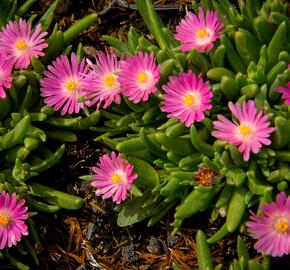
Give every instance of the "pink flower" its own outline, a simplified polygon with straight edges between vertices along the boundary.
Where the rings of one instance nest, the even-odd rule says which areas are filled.
[[[28,219],[28,215],[26,213],[28,209],[27,207],[23,207],[25,201],[24,199],[17,201],[16,194],[14,193],[10,196],[7,192],[2,192],[0,195],[0,250],[5,248],[6,246],[10,247],[17,244],[21,239],[21,235],[28,235],[28,230],[24,220]]]
[[[34,31],[32,32],[32,26],[31,21],[28,25],[25,20],[21,19],[20,18],[19,22],[14,21],[10,21],[6,26],[2,28],[2,32],[0,32],[0,51],[4,54],[15,63],[15,67],[21,69],[27,68],[30,63],[31,57],[37,57],[45,55],[42,51],[49,45],[43,42],[45,41],[44,37],[48,34],[45,32],[41,33],[41,25],[39,24],[36,26]]]
[[[267,115],[263,115],[263,111],[257,111],[253,101],[249,100],[248,102],[244,101],[242,105],[238,103],[235,105],[231,102],[229,102],[229,107],[232,113],[239,123],[235,122],[233,123],[226,118],[222,115],[218,115],[217,117],[219,121],[214,121],[213,123],[216,130],[212,132],[212,135],[217,138],[222,140],[227,141],[231,144],[238,145],[239,152],[243,153],[243,158],[245,161],[249,160],[250,152],[257,154],[262,146],[262,144],[270,146],[271,142],[268,138],[275,128],[269,127],[270,123],[271,122],[267,121],[268,117]]]
[[[288,82],[286,87],[279,87],[274,91],[280,92],[278,93],[282,93],[282,98],[283,98],[286,105],[286,106],[289,105],[290,105],[290,82]]]
[[[168,118],[176,117],[188,127],[195,122],[203,121],[204,117],[204,112],[211,109],[212,105],[209,103],[213,95],[212,91],[210,90],[208,80],[204,83],[202,79],[202,74],[199,74],[198,77],[191,71],[187,73],[181,73],[176,77],[170,77],[168,83],[162,87],[165,92],[164,97],[164,101],[162,101],[161,111],[169,113]]]
[[[108,51],[104,52],[99,51],[95,58],[96,62],[95,66],[90,62],[91,71],[88,78],[89,78],[91,84],[88,93],[86,93],[86,99],[89,99],[91,101],[91,105],[97,104],[97,108],[99,108],[103,102],[104,103],[103,108],[105,109],[109,106],[114,102],[120,105],[121,101],[121,89],[119,81],[118,83],[118,78],[120,70],[120,66],[118,60],[117,55],[114,51],[110,54]]]
[[[250,221],[247,222],[246,225],[253,238],[258,240],[257,241],[254,246],[258,252],[264,252],[266,255],[277,256],[279,257],[290,253],[290,199],[289,195],[286,199],[286,195],[283,191],[276,196],[276,201],[269,204],[264,204],[262,207],[263,215],[259,216],[252,212],[251,211]]]
[[[3,87],[8,88],[12,87],[11,86],[12,79],[11,74],[13,66],[13,64],[1,53],[0,54],[0,98],[5,98],[6,96],[6,94]]]
[[[219,20],[217,11],[206,11],[206,18],[202,9],[200,6],[198,17],[190,11],[185,18],[181,20],[180,24],[176,27],[176,31],[175,38],[183,44],[179,47],[183,51],[190,51],[191,49],[195,49],[201,52],[207,51],[213,48],[213,43],[215,40],[220,38],[220,31],[223,26],[223,20]]]
[[[139,52],[138,55],[131,56],[126,60],[121,62],[121,70],[119,78],[124,95],[129,97],[129,99],[135,103],[142,101],[146,101],[149,99],[149,95],[157,91],[156,85],[160,77],[160,68],[155,62],[155,58],[152,52],[150,55]]]
[[[93,176],[95,180],[90,184],[97,188],[96,195],[98,196],[102,195],[102,198],[105,199],[112,197],[112,200],[118,204],[126,199],[127,195],[127,192],[131,187],[132,182],[137,178],[137,174],[133,173],[134,166],[128,163],[128,161],[123,161],[121,153],[119,153],[117,157],[116,152],[112,152],[111,158],[109,155],[103,155],[100,159],[100,161],[97,165],[97,167],[92,167],[93,172],[95,173]]]
[[[62,115],[67,114],[77,113],[89,102],[78,102],[77,100],[84,95],[85,92],[89,90],[90,85],[88,81],[87,76],[89,69],[85,63],[85,59],[83,59],[79,66],[76,56],[73,52],[71,55],[71,63],[67,56],[63,55],[59,57],[48,66],[48,71],[43,72],[44,78],[40,81],[41,89],[40,87],[41,94],[44,98],[44,102],[49,106],[54,106],[54,110],[57,111],[62,107],[61,113]]]

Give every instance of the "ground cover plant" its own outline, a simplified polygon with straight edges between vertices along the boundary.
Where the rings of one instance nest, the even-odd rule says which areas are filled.
[[[186,219],[194,219],[199,212],[207,212],[209,221],[222,221],[220,227],[211,236],[200,230],[196,232],[195,246],[199,269],[270,269],[270,258],[289,255],[289,162],[290,128],[289,115],[290,39],[289,4],[285,1],[239,1],[232,3],[226,0],[193,2],[191,9],[173,31],[163,25],[150,0],[135,0],[136,5],[153,38],[149,39],[131,27],[127,35],[127,43],[107,35],[103,37],[109,46],[90,59],[83,58],[82,44],[73,52],[70,43],[80,33],[97,20],[95,13],[80,20],[63,33],[55,26],[46,40],[47,31],[58,1],[50,7],[33,30],[30,22],[20,18],[34,1],[26,1],[18,10],[14,2],[4,2],[14,8],[8,17],[2,15],[3,27],[0,36],[2,78],[1,85],[1,155],[0,240],[1,257],[20,269],[29,269],[17,259],[29,252],[37,266],[38,262],[33,245],[40,245],[33,219],[37,211],[53,213],[62,208],[76,210],[82,206],[83,200],[45,186],[37,181],[38,175],[59,161],[64,151],[64,144],[53,153],[49,148],[45,138],[63,142],[74,142],[80,130],[90,130],[97,134],[95,140],[109,147],[112,152],[104,154],[90,172],[80,178],[92,186],[96,196],[114,201],[118,215],[117,224],[122,228],[146,220],[148,227],[155,225],[173,211],[172,234],[178,233]],[[213,264],[210,248],[228,235],[237,236],[237,255],[229,265]],[[261,256],[252,259],[243,235],[256,239],[251,243]],[[183,269],[177,262],[172,262],[173,269]],[[33,16],[31,22],[37,21]]]
[[[50,34],[46,32],[50,25],[55,10],[59,1],[55,1],[42,17],[31,16],[27,21],[21,18],[35,1],[27,1],[18,6],[16,1],[2,1],[1,6],[1,67],[0,109],[1,131],[1,174],[0,232],[1,238],[1,249],[0,258],[8,260],[15,268],[24,269],[30,268],[18,261],[19,255],[30,254],[35,264],[39,264],[34,248],[35,245],[40,245],[38,234],[32,217],[39,211],[52,213],[62,208],[73,210],[79,209],[83,203],[83,199],[53,189],[41,184],[36,180],[39,174],[52,166],[60,160],[65,148],[64,144],[55,141],[51,149],[46,143],[48,137],[63,142],[77,140],[76,134],[68,131],[64,132],[56,128],[63,119],[52,116],[53,110],[43,105],[39,92],[39,81],[45,66],[59,55],[64,54],[70,54],[72,47],[69,43],[80,33],[94,22],[97,18],[96,14],[92,14],[80,21],[64,32],[60,31],[56,24]],[[71,128],[79,130],[98,121],[99,117],[97,112],[88,117],[79,116],[75,121],[71,120]],[[81,43],[77,55],[80,60],[82,52]],[[11,11],[7,15],[7,10]]]

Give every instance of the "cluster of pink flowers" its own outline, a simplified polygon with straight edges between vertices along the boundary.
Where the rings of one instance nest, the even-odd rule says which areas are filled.
[[[62,107],[62,114],[67,114],[78,113],[80,108],[84,108],[84,105],[91,106],[96,105],[98,110],[101,107],[106,108],[114,102],[119,105],[121,101],[121,94],[127,97],[135,103],[148,100],[150,94],[157,91],[156,85],[160,76],[160,68],[156,63],[153,53],[149,55],[140,51],[138,55],[119,60],[115,52],[98,52],[95,58],[95,65],[90,60],[86,65],[84,59],[78,65],[74,52],[71,56],[71,63],[65,55],[58,58],[48,67],[48,71],[44,71],[44,77],[41,81],[41,95],[45,97],[44,102],[50,106],[54,106],[54,110],[58,110]],[[81,96],[84,100],[80,101]]]
[[[126,59],[119,60],[115,52],[98,52],[95,58],[95,64],[88,60],[89,69],[84,68],[82,61],[80,66],[72,59],[76,57],[71,55],[71,64],[65,56],[61,56],[48,67],[49,71],[44,72],[44,77],[41,81],[41,95],[45,97],[44,102],[50,106],[54,106],[55,111],[62,107],[61,114],[72,113],[77,113],[84,105],[91,106],[96,105],[98,110],[101,106],[105,109],[113,103],[121,104],[121,94],[135,103],[148,100],[150,95],[157,91],[157,84],[160,77],[160,68],[156,63],[153,53],[149,55],[145,53],[140,52],[136,55],[130,56]],[[177,78],[171,77],[170,82],[162,88],[165,92],[162,111],[169,113],[168,117],[176,117],[187,125],[188,127],[196,121],[202,121],[204,117],[204,111],[211,108],[209,101],[213,95],[208,85],[208,82],[203,83],[201,75],[197,76],[191,73],[186,74],[180,74]],[[180,47],[181,50],[189,50],[194,48],[200,51],[204,51],[213,47],[213,42],[220,37],[219,31],[223,26],[222,20],[219,20],[216,12],[207,11],[206,17],[200,7],[199,13],[199,17],[191,13],[187,17],[177,28],[176,38],[185,44]],[[182,89],[180,93],[176,93],[175,89]],[[190,39],[185,38],[190,35]],[[83,99],[79,98],[83,95]]]
[[[84,59],[78,64],[74,52],[71,56],[71,62],[66,56],[62,56],[56,59],[48,68],[48,71],[43,72],[44,77],[41,81],[41,94],[44,98],[44,102],[49,106],[53,106],[56,111],[62,108],[61,115],[76,113],[85,105],[90,106],[96,105],[98,110],[101,106],[105,109],[113,103],[121,104],[121,95],[128,97],[129,100],[135,103],[148,100],[151,93],[157,92],[157,86],[160,76],[160,68],[156,63],[155,59],[152,53],[150,55],[139,52],[138,55],[134,55],[119,61],[115,52],[99,52],[95,57],[95,64],[88,60],[87,66]],[[201,74],[197,76],[190,71],[188,74],[181,73],[176,77],[170,77],[169,83],[163,87],[165,94],[161,110],[169,113],[168,117],[176,117],[188,127],[195,122],[204,120],[204,111],[211,109],[210,100],[213,94],[209,87],[209,82],[203,82]],[[79,99],[83,96],[83,100]]]
[[[159,67],[155,65],[155,61],[152,54],[150,56],[140,53],[125,60],[118,62],[116,54],[105,53],[101,52],[96,57],[96,63],[94,66],[90,61],[91,71],[88,77],[90,80],[90,88],[87,92],[86,97],[90,100],[91,104],[97,104],[97,109],[104,102],[103,108],[107,108],[114,100],[118,105],[121,101],[121,94],[126,96],[135,103],[148,100],[150,94],[156,92],[156,84],[159,78]],[[161,111],[168,113],[168,118],[176,117],[188,127],[196,122],[203,121],[206,111],[208,111],[213,107],[210,103],[213,93],[209,86],[209,82],[202,79],[202,74],[197,75],[190,71],[187,73],[181,73],[176,76],[171,76],[168,83],[161,88],[164,90],[163,100],[161,103]],[[263,115],[263,112],[256,109],[253,101],[250,101],[235,105],[230,102],[229,107],[233,115],[239,122],[232,123],[222,115],[217,116],[219,121],[214,122],[215,130],[211,133],[216,138],[227,141],[232,144],[237,145],[239,150],[243,155],[245,161],[249,160],[250,153],[258,153],[262,146],[271,144],[269,138],[274,129],[269,127],[270,123],[267,119],[267,115]],[[213,47],[213,42],[220,37],[220,31],[223,26],[223,21],[219,20],[217,12],[209,11],[204,15],[203,9],[199,8],[199,17],[190,12],[183,21],[177,27],[176,39],[180,40],[182,44],[179,48],[184,51],[195,49],[202,52],[207,51]],[[114,171],[110,171],[109,176],[102,173],[94,168],[93,170],[96,174],[99,180],[94,182],[93,186],[98,187],[97,195],[105,194],[104,198],[112,197],[115,191],[112,186],[116,186],[113,180]],[[106,156],[107,167],[102,160],[100,166],[105,172],[108,167],[109,157]],[[116,196],[113,200],[120,202],[120,197]],[[115,153],[111,159],[115,160]],[[106,188],[102,188],[104,184]]]
[[[120,105],[122,94],[134,103],[147,101],[150,95],[158,91],[157,86],[160,76],[160,66],[156,62],[153,54],[140,53],[119,60],[116,51],[108,51],[96,53],[94,63],[88,59],[86,65],[83,59],[79,65],[73,52],[70,61],[67,56],[61,56],[55,60],[44,73],[44,77],[41,81],[41,94],[44,98],[44,102],[49,106],[53,106],[54,110],[61,110],[61,115],[76,113],[85,106],[92,106],[96,105],[97,109],[102,108],[107,109],[113,102]],[[204,112],[212,108],[210,101],[213,95],[208,82],[203,81],[201,74],[197,75],[191,72],[181,73],[177,76],[170,77],[168,84],[163,86],[164,94],[161,110],[168,113],[169,118],[176,117],[188,127],[193,123],[204,120]],[[97,188],[96,195],[106,199],[111,197],[117,204],[125,200],[132,183],[137,177],[133,172],[133,166],[126,161],[122,161],[122,154],[117,155],[113,152],[111,157],[107,155],[102,156],[97,166],[92,168],[95,180],[91,185]],[[195,17],[194,24],[198,23],[198,33],[196,37],[197,41],[192,43],[194,48],[195,44],[199,50],[213,47],[213,41],[219,37],[218,32],[223,25],[222,21],[218,21],[216,12],[207,12],[205,24],[203,12],[200,8],[199,22]]]
[[[17,69],[24,69],[28,67],[33,57],[37,58],[44,55],[43,50],[49,45],[45,43],[44,37],[48,34],[45,32],[41,33],[41,24],[37,25],[33,31],[31,22],[29,23],[22,19],[19,19],[19,22],[15,21],[11,21],[4,27],[0,33],[0,98],[6,98],[6,93],[3,88],[9,89],[11,85],[12,77],[12,71],[14,66]]]
[[[142,52],[118,63],[116,54],[98,53],[96,60],[96,65],[90,64],[91,68],[92,89],[88,91],[87,97],[91,98],[91,104],[97,104],[97,109],[104,102],[103,108],[107,108],[114,100],[118,105],[121,101],[121,93],[136,103],[148,100],[149,94],[156,92],[156,86],[159,76],[159,70],[156,66],[152,55],[143,57]],[[214,129],[211,136],[237,146],[245,161],[249,160],[251,153],[257,154],[264,145],[271,145],[270,135],[275,129],[271,126],[267,115],[261,110],[257,109],[253,100],[235,103],[229,102],[228,106],[233,118],[232,122],[222,115],[217,115],[217,121],[213,122]],[[167,84],[162,86],[164,93],[160,111],[166,112],[169,119],[175,117],[187,127],[204,119],[206,111],[211,110],[212,106],[210,102],[213,95],[208,82],[202,79],[202,74],[197,75],[191,72],[181,73],[176,76],[171,76]],[[285,193],[279,193],[276,202],[262,206],[264,216],[258,216],[252,213],[250,221],[246,223],[248,230],[257,241],[255,247],[259,252],[263,252],[268,255],[279,256],[290,253],[290,197],[286,198]],[[118,204],[125,200],[132,183],[138,176],[133,173],[134,167],[127,161],[123,161],[120,153],[118,157],[114,151],[111,156],[107,155],[102,156],[97,166],[92,168],[94,181],[90,184],[96,188],[96,194],[104,199],[111,198]],[[194,49],[201,52],[205,52],[213,48],[213,42],[220,37],[220,31],[223,26],[223,21],[218,19],[217,12],[209,11],[205,15],[200,7],[198,17],[190,12],[177,28],[175,38],[181,42],[180,49],[185,52]],[[281,93],[286,105],[290,105],[290,94],[289,90],[290,84],[285,87],[280,87],[275,90]]]
[[[41,94],[44,98],[44,102],[49,106],[54,106],[54,110],[58,110],[62,107],[61,115],[76,113],[85,105],[90,106],[97,105],[98,110],[101,105],[104,109],[114,103],[121,104],[121,94],[135,103],[148,100],[150,95],[158,90],[156,86],[160,76],[160,67],[155,63],[155,59],[152,53],[150,55],[141,53],[128,57],[128,59],[119,61],[115,52],[107,52],[99,52],[95,57],[95,65],[90,60],[86,66],[83,59],[79,65],[77,61],[74,52],[71,56],[71,61],[65,56],[61,56],[54,61],[43,74],[44,78],[40,81],[41,89]],[[163,106],[161,110],[168,113],[169,118],[175,116],[188,127],[195,122],[204,120],[204,111],[211,109],[209,102],[213,95],[212,91],[210,90],[208,81],[204,83],[200,74],[197,76],[190,71],[188,74],[181,73],[176,77],[170,77],[169,83],[162,88],[165,92]],[[84,97],[84,100],[79,101],[80,97]]]

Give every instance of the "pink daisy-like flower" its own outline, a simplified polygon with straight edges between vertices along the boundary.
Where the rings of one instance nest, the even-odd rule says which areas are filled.
[[[149,55],[145,53],[139,52],[138,55],[130,56],[128,59],[121,62],[121,70],[120,75],[118,79],[120,81],[123,92],[124,95],[129,97],[129,99],[135,103],[142,101],[146,101],[149,99],[149,95],[157,91],[156,85],[160,77],[160,69],[159,65],[156,65],[155,60],[153,53]]]
[[[219,20],[217,11],[207,11],[205,17],[203,11],[200,6],[198,16],[191,12],[190,11],[185,18],[181,20],[180,24],[176,27],[176,31],[175,38],[182,43],[180,47],[181,51],[190,51],[191,49],[195,49],[201,52],[207,51],[213,48],[213,42],[221,37],[219,32],[223,26],[223,20]]]
[[[249,160],[250,152],[257,154],[262,146],[263,145],[270,145],[272,141],[268,139],[270,135],[274,130],[275,128],[269,127],[270,123],[267,115],[263,115],[263,111],[257,111],[253,100],[249,100],[248,102],[244,101],[242,105],[238,102],[235,106],[232,102],[229,102],[229,107],[232,113],[239,122],[239,123],[230,121],[222,115],[218,115],[217,117],[219,121],[214,121],[213,123],[216,130],[212,132],[212,135],[217,138],[228,142],[231,144],[238,145],[239,152],[243,153],[243,158],[245,161]]]
[[[6,26],[2,28],[2,32],[0,32],[0,51],[4,54],[15,63],[15,67],[21,69],[25,69],[30,63],[31,57],[37,57],[45,55],[42,51],[49,45],[43,42],[45,41],[44,37],[48,34],[45,32],[41,33],[41,25],[39,24],[36,26],[34,31],[32,33],[32,26],[31,22],[27,24],[25,20],[21,19],[20,18],[19,22],[14,21],[10,21]]]
[[[1,53],[0,54],[0,98],[5,98],[6,96],[6,94],[3,87],[8,88],[10,88],[12,80],[11,74],[13,66],[13,64]]]
[[[29,219],[27,213],[28,208],[22,206],[26,203],[24,199],[17,201],[16,194],[15,192],[10,196],[7,192],[2,192],[0,195],[0,250],[5,248],[6,246],[10,247],[17,244],[21,239],[21,235],[28,235],[28,228],[23,220]]]
[[[137,174],[133,173],[134,166],[130,164],[125,159],[123,162],[121,153],[119,153],[117,157],[116,152],[112,152],[111,157],[108,155],[103,155],[100,159],[100,161],[97,165],[97,167],[92,167],[93,172],[95,173],[93,176],[95,180],[91,184],[92,186],[97,188],[96,195],[98,196],[102,195],[102,198],[105,199],[112,197],[112,200],[118,204],[125,200],[127,196],[127,192],[131,187],[132,182],[137,178]]]
[[[40,89],[42,98],[44,96],[44,102],[49,106],[54,106],[54,110],[57,111],[62,107],[61,113],[62,115],[67,114],[77,113],[83,108],[85,104],[89,104],[89,102],[78,102],[78,99],[84,95],[89,90],[90,84],[88,81],[88,77],[89,67],[85,63],[85,59],[83,59],[79,65],[75,54],[73,52],[71,55],[71,63],[67,56],[63,55],[59,57],[48,66],[48,71],[43,71],[44,78],[40,82],[41,87]]]
[[[121,89],[119,81],[118,83],[118,78],[120,70],[120,66],[116,52],[109,53],[108,51],[104,52],[99,51],[95,57],[96,63],[94,66],[90,61],[89,64],[91,68],[91,71],[88,77],[91,82],[90,88],[88,93],[86,93],[86,99],[89,99],[91,102],[90,106],[97,104],[98,109],[102,103],[104,103],[103,108],[105,109],[109,106],[114,102],[120,105],[121,101]]]
[[[212,105],[209,103],[213,95],[212,91],[209,89],[209,81],[203,82],[202,78],[202,74],[199,74],[198,77],[191,71],[187,73],[180,73],[178,77],[172,76],[169,78],[169,82],[162,87],[165,92],[164,97],[164,101],[160,102],[162,103],[161,111],[169,113],[168,118],[176,117],[188,127],[195,122],[203,121],[204,117],[204,112],[211,109]]]
[[[258,240],[257,241],[254,246],[258,252],[264,252],[266,255],[277,256],[279,257],[290,253],[290,199],[289,195],[286,199],[286,195],[283,191],[276,196],[276,201],[269,204],[264,204],[262,207],[263,216],[259,216],[252,212],[251,211],[250,221],[247,222],[246,225],[253,238]]]

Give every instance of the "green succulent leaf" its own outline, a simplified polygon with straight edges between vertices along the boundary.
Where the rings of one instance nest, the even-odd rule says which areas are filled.
[[[148,163],[140,159],[131,157],[129,159],[130,165],[131,163],[134,167],[134,172],[138,174],[138,178],[135,180],[135,184],[140,187],[150,189],[152,189],[159,184],[159,178],[157,173],[152,166]]]

